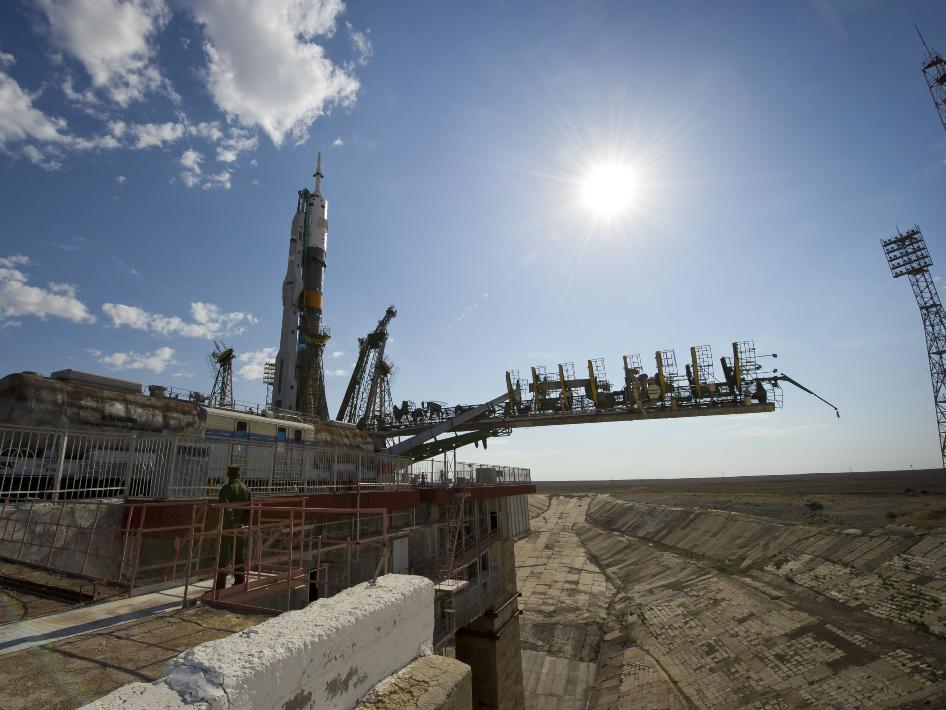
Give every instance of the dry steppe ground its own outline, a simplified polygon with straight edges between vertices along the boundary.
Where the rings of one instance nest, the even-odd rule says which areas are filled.
[[[941,469],[803,474],[798,475],[599,481],[571,481],[537,482],[537,492],[543,494],[572,494],[606,493],[624,500],[655,503],[673,506],[692,506],[768,517],[782,522],[869,528],[877,528],[893,524],[913,526],[924,530],[946,528],[946,473]],[[817,506],[805,505],[814,502]]]
[[[518,579],[522,597],[522,646],[528,708],[641,708],[946,707],[946,476],[939,470],[710,479],[558,482],[538,483],[538,495],[529,497],[533,533],[516,544]]]

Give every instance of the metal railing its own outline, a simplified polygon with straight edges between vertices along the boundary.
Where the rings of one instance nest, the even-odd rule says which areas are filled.
[[[322,449],[292,442],[256,442],[183,436],[144,436],[132,434],[98,434],[0,427],[0,497],[4,500],[46,499],[51,500],[95,500],[132,497],[159,498],[201,498],[215,495],[225,479],[227,465],[240,465],[243,482],[258,495],[281,495],[354,490],[386,490],[411,487],[410,458],[387,455]]]
[[[215,495],[225,479],[227,465],[240,465],[242,481],[257,495],[283,495],[360,490],[389,490],[419,486],[452,486],[527,483],[531,480],[529,469],[496,465],[434,460],[412,463],[409,458],[380,453],[366,453],[321,449],[294,442],[254,442],[238,439],[220,439],[183,436],[144,436],[132,434],[95,434],[80,432],[0,428],[0,500],[98,500],[114,498],[202,498]]]
[[[454,462],[448,457],[445,461],[441,459],[431,459],[410,464],[409,472],[417,484],[462,486],[467,485],[480,485],[520,483],[531,483],[531,469],[493,464],[484,464],[464,462]]]

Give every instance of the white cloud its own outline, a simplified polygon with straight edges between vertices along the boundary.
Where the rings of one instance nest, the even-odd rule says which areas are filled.
[[[236,358],[237,362],[243,364],[237,369],[238,374],[242,379],[252,381],[262,379],[264,364],[275,360],[277,353],[277,349],[273,347],[268,347],[257,351],[239,354]]]
[[[258,146],[258,137],[250,132],[235,129],[230,136],[223,140],[218,148],[216,157],[219,162],[230,163],[235,161],[241,152],[256,150]]]
[[[79,236],[72,236],[66,241],[61,242],[57,241],[50,242],[52,245],[65,251],[79,251],[87,240],[83,237]]]
[[[141,99],[149,92],[163,88],[174,96],[155,63],[156,45],[155,38],[170,19],[170,11],[163,0],[37,0],[49,23],[54,42],[80,62],[90,76],[93,87],[104,92],[111,100],[122,106]]]
[[[211,96],[219,108],[246,126],[260,126],[276,145],[280,145],[288,132],[298,139],[304,139],[311,124],[335,105],[348,105],[354,102],[359,85],[356,77],[327,58],[322,46],[313,41],[320,36],[329,36],[334,32],[336,19],[345,7],[340,0],[324,0],[306,3],[295,0],[270,0],[264,3],[253,0],[195,0],[192,12],[205,31],[204,48],[208,62],[205,76]]]
[[[187,187],[193,187],[199,184],[202,174],[201,163],[203,159],[202,155],[198,151],[191,149],[187,149],[182,155],[179,162],[183,168],[181,175],[181,179]]]
[[[8,257],[0,257],[0,267],[11,268],[18,266],[24,266],[29,264],[29,258],[23,255],[13,255]]]
[[[128,129],[135,139],[134,147],[140,149],[154,147],[159,147],[164,144],[175,142],[184,136],[186,126],[182,123],[166,122],[158,124],[154,123],[136,124],[129,126]]]
[[[99,362],[116,370],[143,369],[158,373],[162,373],[170,364],[176,364],[173,359],[176,351],[172,348],[165,346],[148,353],[139,354],[133,351],[112,353],[98,358]]]
[[[30,94],[21,87],[18,82],[5,72],[0,71],[0,147],[19,141],[33,140],[45,143],[62,144],[69,142],[70,138],[67,132],[67,125],[64,119],[47,115],[32,104],[39,94]]]
[[[332,145],[336,147],[340,147],[344,145],[344,142],[342,138],[338,137],[333,141]]]
[[[124,327],[151,332],[155,334],[168,337],[172,336],[206,338],[210,339],[224,335],[237,335],[244,332],[246,325],[256,324],[257,319],[249,313],[239,312],[224,313],[216,304],[193,302],[190,309],[192,322],[187,322],[179,317],[150,313],[138,307],[121,304],[105,303],[102,308],[114,328]]]
[[[214,174],[205,174],[202,169],[203,156],[197,150],[187,149],[182,155],[179,161],[183,168],[180,175],[181,179],[187,187],[194,187],[198,186],[205,190],[216,189],[230,189],[232,172],[228,169]]]
[[[107,123],[108,133],[88,136],[76,136],[69,133],[66,121],[61,118],[47,115],[32,104],[39,94],[29,94],[10,76],[0,70],[0,149],[13,144],[22,144],[19,153],[38,166],[50,170],[59,170],[62,166],[60,159],[65,151],[112,150],[122,147],[120,140],[126,133],[126,124],[120,120]],[[153,124],[144,124],[144,127],[132,127],[135,133],[140,135],[136,147],[147,147],[161,144],[161,130]]]
[[[345,355],[345,351],[332,351],[330,354],[330,358],[335,359],[341,357]]]
[[[366,65],[373,54],[373,44],[368,36],[368,32],[355,31],[351,23],[346,22],[346,26],[355,51],[357,63],[363,66]]]
[[[227,190],[231,189],[231,172],[226,170],[208,176],[201,185],[202,189],[207,190],[219,188]]]
[[[223,138],[223,133],[217,120],[210,122],[201,122],[197,124],[188,126],[188,134],[194,136],[204,138],[213,142],[217,142]]]
[[[49,171],[58,171],[62,169],[62,163],[57,159],[33,145],[25,145],[22,149],[22,155],[36,166]]]
[[[325,371],[326,377],[342,377],[348,374],[348,371],[345,369],[339,368],[341,369],[330,369]]]
[[[50,283],[44,288],[29,285],[27,275],[19,268],[29,265],[29,258],[21,255],[0,258],[0,324],[13,318],[25,316],[33,316],[45,319],[48,315],[80,323],[90,323],[96,320],[85,305],[78,299],[76,288],[70,284],[60,283]]]

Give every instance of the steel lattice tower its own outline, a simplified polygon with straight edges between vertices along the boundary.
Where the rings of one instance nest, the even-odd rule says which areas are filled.
[[[941,55],[933,50],[927,45],[918,28],[916,28],[926,51],[926,57],[924,58],[923,73],[935,107],[938,113],[942,126],[946,131],[946,62]]]
[[[881,241],[893,278],[908,276],[920,311],[925,333],[939,435],[939,446],[944,468],[946,470],[946,316],[933,279],[929,271],[932,261],[922,234],[917,225],[905,233],[898,232],[897,236]]]

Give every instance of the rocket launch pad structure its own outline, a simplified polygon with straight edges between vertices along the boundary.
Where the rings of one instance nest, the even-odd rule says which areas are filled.
[[[324,420],[329,419],[324,382],[324,348],[330,337],[329,331],[322,325],[323,291],[328,232],[327,201],[321,193],[321,154],[318,153],[314,190],[303,189],[298,192],[297,210],[292,221],[288,264],[282,292],[283,310],[280,345],[275,366],[273,405],[276,409],[293,410],[310,417]]]

